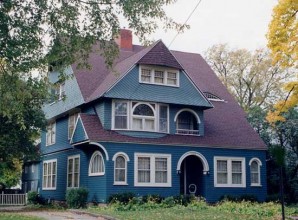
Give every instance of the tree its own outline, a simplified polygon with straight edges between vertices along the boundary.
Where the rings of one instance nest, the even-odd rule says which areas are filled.
[[[298,83],[297,78],[298,56],[298,19],[297,15],[298,11],[298,2],[294,0],[280,0],[273,10],[272,20],[269,25],[269,29],[267,35],[268,42],[268,46],[271,50],[271,54],[273,58],[273,62],[279,64],[284,67],[290,67],[294,68],[296,72],[296,76],[293,75],[294,79],[292,80],[284,86],[288,94],[285,100],[280,101],[274,106],[275,110],[270,112],[269,113],[267,119],[269,122],[273,123],[277,121],[284,121],[285,119],[282,115],[282,113],[286,112],[293,107],[297,106],[298,102]]]
[[[272,61],[268,52],[264,49],[256,50],[255,52],[251,52],[245,49],[231,49],[225,44],[221,44],[219,45],[215,45],[208,49],[205,54],[206,60],[228,89],[237,100],[240,106],[247,112],[252,108],[257,107],[267,107],[275,101],[277,97],[280,97],[281,93],[280,83],[288,76],[287,71],[283,71],[278,65],[272,65]]]
[[[1,162],[0,171],[0,176],[15,170],[17,162],[27,156],[36,156],[37,152],[34,141],[45,124],[45,119],[40,107],[47,97],[47,86],[46,77],[42,73],[46,71],[49,64],[54,64],[60,69],[75,62],[82,66],[87,66],[88,54],[94,49],[93,45],[98,44],[100,49],[96,51],[105,56],[107,66],[111,67],[113,61],[117,55],[118,48],[113,40],[118,36],[120,25],[117,15],[122,14],[127,20],[130,28],[134,29],[136,34],[142,42],[161,25],[166,29],[175,29],[181,32],[189,26],[178,24],[166,15],[162,6],[174,3],[176,0],[153,0],[147,1],[125,0],[45,0],[6,0],[0,2],[0,158]],[[33,77],[32,71],[38,72],[39,77]],[[8,177],[9,181],[14,178]]]

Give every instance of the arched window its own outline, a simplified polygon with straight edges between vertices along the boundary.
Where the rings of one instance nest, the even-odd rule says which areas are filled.
[[[104,175],[105,171],[104,163],[102,155],[99,151],[95,151],[92,156],[90,160],[89,169],[89,176],[97,176]]]
[[[127,185],[127,161],[129,161],[129,159],[128,155],[123,152],[118,152],[113,156],[114,166],[114,184],[117,185]]]
[[[133,106],[132,123],[132,128],[135,130],[155,131],[155,106],[153,103],[152,105],[141,103],[143,104],[135,104],[134,108]]]
[[[183,111],[179,113],[179,114],[176,121],[176,133],[179,134],[195,135],[199,135],[199,124],[197,119],[197,115],[190,111]]]
[[[249,163],[250,167],[251,184],[251,186],[259,186],[261,185],[260,174],[260,166],[262,165],[261,161],[257,158],[252,158],[254,159],[251,159]]]

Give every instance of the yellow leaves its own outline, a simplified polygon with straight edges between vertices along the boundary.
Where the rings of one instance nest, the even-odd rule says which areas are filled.
[[[286,99],[278,102],[274,105],[274,111],[269,111],[269,113],[267,115],[266,119],[270,124],[274,124],[276,122],[280,121],[284,122],[286,120],[285,119],[282,115],[282,113],[284,113],[288,111],[288,110],[292,108],[297,107],[298,103],[298,81],[294,81],[292,82],[286,83],[284,87],[284,90],[288,92],[288,95]]]
[[[268,47],[272,50],[273,61],[276,63],[280,63],[283,67],[293,67],[298,66],[297,59],[298,61],[298,15],[297,17],[298,9],[298,0],[279,0],[278,4],[273,10],[272,20],[269,26],[269,30],[267,34],[268,43]]]

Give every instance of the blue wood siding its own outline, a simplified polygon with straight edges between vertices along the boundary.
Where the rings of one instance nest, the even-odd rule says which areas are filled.
[[[68,138],[68,115],[66,115],[56,120],[56,139],[55,144],[47,146],[46,145],[46,131],[42,131],[41,140],[41,150],[42,154],[46,154],[62,150],[69,148],[73,148],[72,147],[69,143],[70,140]]]
[[[110,160],[106,160],[106,155],[100,148],[94,145],[85,144],[76,149],[71,149],[58,153],[47,155],[42,158],[44,160],[57,159],[57,190],[41,190],[41,193],[44,198],[50,197],[54,199],[61,200],[65,200],[67,165],[67,157],[73,155],[80,154],[80,186],[88,188],[89,192],[89,201],[105,202],[110,195],[122,192],[133,192],[140,196],[150,194],[158,194],[164,197],[176,195],[180,195],[180,174],[177,173],[177,165],[180,158],[184,153],[191,151],[195,151],[202,154],[207,160],[210,169],[208,175],[201,175],[202,179],[201,181],[203,185],[200,187],[201,195],[206,198],[208,202],[216,202],[221,196],[228,195],[232,195],[237,196],[250,194],[256,196],[260,201],[264,201],[266,197],[266,155],[265,151],[249,150],[237,150],[217,148],[176,146],[153,145],[145,144],[109,143],[100,143],[107,151]],[[134,186],[134,155],[136,152],[141,153],[154,153],[171,154],[172,164],[172,187],[140,187]],[[246,188],[228,187],[214,187],[214,156],[231,157],[244,157],[246,170]],[[130,160],[127,164],[127,181],[128,185],[114,185],[114,162],[111,158],[118,152],[123,152],[127,154]],[[104,157],[105,167],[105,175],[101,176],[88,176],[88,171],[90,159],[95,150],[100,150]],[[261,187],[252,187],[250,184],[250,172],[249,161],[255,157],[259,158],[262,162],[261,171]],[[40,177],[42,180],[42,170]]]
[[[210,103],[206,100],[190,81],[187,77],[183,71],[180,71],[180,87],[165,86],[159,85],[154,85],[142,83],[139,83],[139,68],[140,67],[136,66],[122,79],[110,90],[104,95],[105,97],[114,98],[133,100],[137,100],[157,102],[164,103],[169,103],[186,105],[212,107]]]
[[[47,104],[43,107],[43,110],[45,114],[47,119],[53,118],[54,117],[80,105],[84,103],[84,100],[82,95],[78,84],[75,77],[68,77],[70,78],[65,81],[65,92],[66,96],[65,100],[56,100],[56,102],[55,103]],[[58,81],[59,72],[53,72],[49,73],[50,82],[54,83]],[[65,69],[65,74],[69,76],[73,74],[73,71],[71,67],[69,67]]]
[[[82,142],[88,139],[87,135],[85,131],[82,123],[81,118],[79,118],[77,122],[73,136],[71,142],[74,143]]]
[[[111,129],[112,109],[112,101],[111,99],[107,99],[95,104],[95,106],[96,112],[99,117],[103,127],[105,127],[103,128],[109,130]]]

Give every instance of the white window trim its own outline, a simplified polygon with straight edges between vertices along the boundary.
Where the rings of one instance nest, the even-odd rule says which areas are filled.
[[[76,113],[69,114],[68,119],[68,139],[70,140],[72,137],[75,130],[76,126],[79,116],[79,112],[74,112]],[[73,131],[70,135],[70,122],[71,124],[70,120],[72,116],[74,116],[77,115],[75,120],[74,122],[74,126]]]
[[[154,66],[144,65],[140,65],[139,68],[139,83],[149,84],[166,86],[175,87],[179,87],[180,85],[180,71],[176,69],[166,67]],[[159,71],[163,71],[164,73],[164,83],[158,83],[154,82],[154,74],[155,70]],[[167,81],[168,72],[172,72],[176,73],[176,78],[177,82],[176,85],[168,84]],[[143,68],[146,69],[150,70],[150,82],[148,82],[142,81],[142,77],[141,73]]]
[[[35,172],[34,165],[35,164],[31,164],[31,172],[34,173]]]
[[[72,155],[74,156],[69,156],[67,162],[67,178],[66,187],[69,188],[79,188],[80,184],[80,155]],[[74,168],[75,164],[73,162],[73,167],[72,182],[72,186],[69,187],[68,184],[68,176],[69,172],[68,174],[69,161],[70,159],[74,159],[73,160],[77,158],[79,158],[79,163],[78,178],[78,186],[76,187],[73,186],[74,182]]]
[[[89,164],[88,175],[91,176],[103,176],[105,173],[105,165],[103,156],[101,152],[100,151],[96,151],[92,154]],[[91,164],[95,156],[98,156],[96,155],[100,155],[102,159],[103,167],[103,172],[93,173],[91,173]]]
[[[137,131],[155,132],[159,132],[157,130],[157,119],[159,119],[159,116],[158,118],[156,108],[158,108],[156,103],[136,102],[138,103],[134,106],[132,106],[132,101],[131,103],[131,113],[130,118],[131,130],[135,130],[132,128],[133,124],[133,120],[134,118],[141,119],[142,121],[142,125],[143,129],[141,130],[136,130]],[[152,109],[154,116],[144,116],[134,115],[133,113],[136,107],[140,105],[142,104],[147,105]],[[144,128],[146,119],[153,120],[154,120],[154,130],[145,130]],[[155,110],[152,105],[153,103],[155,106]]]
[[[245,158],[243,157],[221,157],[215,156],[214,159],[214,187],[229,187],[238,188],[236,187],[245,188],[246,186],[246,169]],[[227,161],[227,165],[228,183],[226,184],[218,184],[217,181],[217,160],[225,160]],[[240,184],[232,184],[232,166],[231,168],[232,161],[241,161],[242,167],[242,183]]]
[[[56,190],[57,184],[57,180],[58,176],[57,172],[58,168],[57,168],[58,166],[57,159],[51,159],[53,160],[49,160],[43,161],[42,172],[43,170],[42,177],[42,189],[45,190]],[[44,165],[45,163],[50,164],[48,163],[54,164],[52,163],[56,162],[56,173],[55,171],[56,175],[55,182],[55,187],[43,187],[43,183],[44,179],[43,176],[44,178]]]
[[[125,130],[125,131],[129,130],[134,131],[162,133],[167,134],[171,131],[168,130],[170,129],[169,116],[170,113],[168,104],[162,104],[150,102],[140,102],[136,101],[120,100],[113,100],[112,103],[112,119],[111,117],[112,125],[112,130]],[[138,130],[132,129],[132,123],[133,117],[137,117],[138,116],[133,116],[133,109],[140,104],[144,104],[148,105],[152,108],[152,105],[155,105],[155,109],[151,109],[153,110],[155,117],[154,115],[155,126],[155,130]],[[115,128],[115,102],[123,102],[127,103],[127,127],[128,128],[124,129]],[[165,132],[159,131],[159,116],[160,106],[167,106],[167,132]],[[132,106],[132,102],[137,102],[137,103],[133,108]],[[147,117],[150,118],[152,117]]]
[[[123,152],[118,152],[113,156],[112,160],[114,161],[114,185],[128,185],[127,180],[127,175],[128,163],[130,160],[127,154]],[[118,156],[122,156],[125,160],[125,181],[117,181],[115,180],[116,176],[116,160]]]
[[[58,95],[59,96],[58,99],[59,101],[63,99],[65,95],[65,84],[66,86],[65,82],[63,82],[59,84],[59,88]]]
[[[252,158],[249,162],[250,169],[251,167],[252,162],[256,161],[258,165],[258,177],[259,183],[251,183],[251,186],[255,187],[259,187],[263,186],[261,184],[261,174],[260,170],[261,171],[260,167],[262,166],[262,163],[260,159],[255,157],[256,158]],[[250,171],[250,176],[251,174],[251,169]]]
[[[54,145],[56,142],[56,121],[55,121],[48,123],[48,124],[46,128],[46,146]],[[49,143],[48,143],[47,139],[48,141],[48,135],[53,135],[54,137],[54,138],[53,142]],[[48,128],[51,124],[52,129],[51,130],[53,133],[50,134]],[[52,130],[53,128],[53,132]],[[52,138],[51,139],[52,141]]]
[[[196,136],[200,136],[200,130],[199,126],[201,123],[200,117],[198,115],[194,110],[188,108],[184,108],[184,109],[179,110],[176,114],[174,118],[175,126],[175,132],[177,135]],[[179,133],[178,130],[178,118],[181,113],[183,113],[184,112],[189,112],[191,113],[196,117],[198,126],[198,134],[194,134],[190,133],[189,134]],[[191,131],[197,131],[195,130],[188,130]]]
[[[172,185],[172,167],[171,154],[165,154],[145,153],[135,153],[134,156],[134,186],[147,187],[171,187]],[[150,183],[139,183],[138,180],[138,157],[150,157]],[[167,178],[168,182],[166,183],[155,183],[155,158],[159,158],[157,157],[163,158],[167,158]]]

